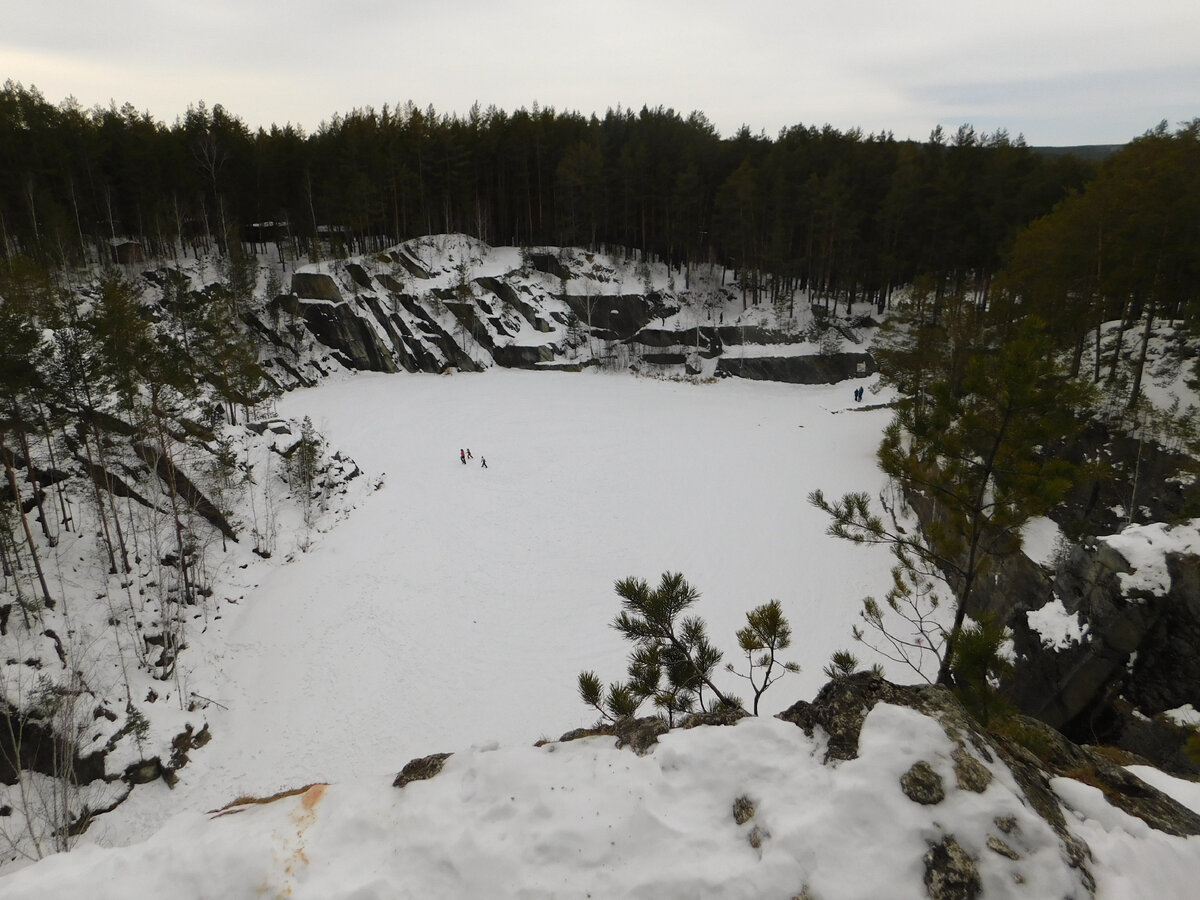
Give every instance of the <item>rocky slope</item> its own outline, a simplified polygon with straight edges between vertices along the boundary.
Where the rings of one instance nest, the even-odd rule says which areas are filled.
[[[814,317],[806,309],[784,323],[768,305],[734,311],[740,305],[717,271],[677,271],[573,249],[494,248],[463,235],[445,235],[410,241],[376,257],[301,267],[291,276],[290,292],[272,300],[269,323],[254,323],[275,345],[268,362],[278,384],[306,383],[323,371],[315,362],[299,367],[300,336],[306,332],[324,346],[334,360],[350,369],[389,372],[479,371],[491,366],[554,370],[599,366],[673,375],[731,375],[796,383],[829,383],[875,371],[863,337],[873,323],[864,316],[856,328]]]

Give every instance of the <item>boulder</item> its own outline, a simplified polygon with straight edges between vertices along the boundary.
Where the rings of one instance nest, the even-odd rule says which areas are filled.
[[[412,760],[403,767],[393,781],[393,787],[402,788],[411,782],[430,779],[440,773],[451,753],[437,753]]]
[[[931,900],[974,900],[982,893],[982,883],[978,869],[970,856],[952,836],[947,836],[931,847],[924,857],[926,891]]]
[[[628,746],[639,756],[643,756],[651,752],[659,737],[670,730],[666,722],[657,716],[640,718],[623,718],[614,723],[614,728],[617,738],[617,748]]]
[[[923,805],[935,805],[941,803],[945,798],[945,790],[941,776],[935,771],[929,763],[922,760],[915,763],[901,776],[900,783],[901,789],[913,802]]]

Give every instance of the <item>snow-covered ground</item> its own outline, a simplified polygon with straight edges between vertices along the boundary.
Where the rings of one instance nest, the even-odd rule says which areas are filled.
[[[219,614],[189,636],[186,687],[205,700],[212,742],[193,752],[173,791],[162,780],[138,787],[118,810],[98,818],[75,850],[0,879],[0,897],[197,897],[283,896],[364,900],[408,896],[709,896],[912,897],[924,896],[921,859],[930,842],[951,830],[977,860],[987,897],[1081,896],[1042,821],[1022,811],[1002,770],[984,796],[957,794],[943,806],[918,808],[896,791],[897,776],[918,758],[946,761],[945,738],[928,719],[885,706],[871,713],[859,761],[822,767],[820,741],[773,719],[670,734],[649,758],[614,749],[610,737],[534,748],[532,744],[596,720],[576,696],[575,676],[589,668],[608,681],[623,678],[627,648],[609,625],[618,608],[612,582],[630,574],[655,583],[663,570],[681,571],[704,594],[696,609],[731,662],[746,610],[778,598],[795,631],[788,658],[802,664],[763,698],[766,716],[816,692],[831,651],[847,647],[874,663],[849,637],[864,595],[887,590],[890,555],[827,537],[825,517],[806,503],[808,492],[881,491],[874,453],[889,412],[852,402],[858,382],[806,387],[732,379],[697,385],[592,371],[579,374],[493,370],[483,375],[339,375],[279,400],[279,415],[311,419],[326,440],[365,470],[347,499],[359,508],[322,519],[310,536],[287,510],[277,554],[265,562],[242,548],[217,567]],[[1200,878],[1200,844],[1159,834],[1111,809],[1089,787],[1062,782],[1073,829],[1095,849],[1099,896],[1186,897]],[[454,751],[443,775],[396,792],[390,779],[409,758]],[[1021,820],[1020,862],[987,850],[988,822],[1009,810]],[[208,822],[208,812],[234,801],[327,782],[331,784]],[[1053,557],[1057,530],[1038,522],[1026,534],[1040,563]],[[740,827],[729,810],[743,793],[756,805],[756,818]],[[1195,807],[1194,785],[1158,784]],[[769,838],[756,849],[746,840],[756,824]],[[744,682],[722,674],[726,688],[745,694]],[[889,678],[908,681],[911,671],[888,668]]]
[[[266,804],[247,803],[219,813],[183,812],[147,842],[115,851],[83,846],[0,881],[5,900],[125,900],[278,897],[318,900],[393,900],[397,898],[791,898],[920,900],[927,897],[924,860],[931,846],[950,837],[974,862],[980,892],[940,894],[1004,899],[1091,897],[1051,828],[1031,810],[1002,763],[977,760],[993,776],[982,794],[954,787],[953,744],[936,720],[909,709],[880,703],[865,719],[858,758],[835,765],[822,765],[823,746],[793,725],[770,718],[669,733],[646,757],[615,748],[612,737],[593,737],[562,744],[481,746],[452,755],[437,776],[396,789],[383,777],[357,777],[309,788]],[[1088,865],[1102,900],[1142,897],[1170,900],[1192,897],[1200,872],[1200,839],[1170,837],[1108,805],[1098,789],[1067,779],[1056,779],[1073,830],[1093,848]],[[949,786],[945,799],[933,806],[914,803],[901,791],[900,778],[917,761],[925,761]],[[1185,799],[1189,785],[1150,771],[1158,784]]]
[[[580,374],[497,371],[475,376],[344,376],[282,399],[280,414],[311,418],[326,439],[384,482],[346,519],[287,564],[273,565],[259,587],[225,612],[224,637],[194,638],[192,666],[219,670],[220,678],[199,692],[223,705],[206,710],[214,740],[193,755],[173,792],[161,782],[139,787],[124,805],[93,823],[84,842],[121,843],[144,838],[179,810],[207,810],[245,794],[261,796],[312,782],[389,775],[415,756],[484,744],[525,745],[595,721],[575,693],[577,672],[592,668],[606,680],[623,679],[627,648],[609,625],[619,606],[612,582],[631,574],[655,583],[663,570],[681,571],[704,594],[696,608],[731,662],[746,610],[778,598],[795,629],[789,657],[803,666],[764,695],[766,713],[814,695],[832,650],[849,646],[861,596],[886,588],[890,556],[827,537],[825,517],[806,503],[807,493],[818,486],[831,495],[883,486],[873,455],[888,412],[852,410],[854,383],[812,388],[731,379],[699,385],[592,372]],[[458,452],[469,447],[474,459],[464,467]]]

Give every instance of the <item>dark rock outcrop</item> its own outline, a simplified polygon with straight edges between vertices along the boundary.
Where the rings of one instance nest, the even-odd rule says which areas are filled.
[[[393,253],[396,262],[400,264],[409,274],[415,278],[423,280],[427,280],[433,277],[432,273],[420,262],[416,259],[403,247],[398,247]]]
[[[1042,720],[1076,740],[1109,743],[1140,754],[1173,771],[1200,772],[1181,751],[1183,733],[1168,724],[1149,721],[1156,714],[1196,701],[1200,690],[1200,557],[1167,552],[1164,557],[1171,588],[1163,593],[1123,589],[1121,577],[1133,568],[1111,545],[1101,541],[1090,547],[1076,547],[1060,564],[1052,584],[1065,612],[1078,618],[1082,635],[1078,642],[1056,647],[1045,646],[1020,607],[1008,618],[1020,664],[1005,686],[1005,692],[1021,710]]]
[[[334,303],[341,303],[344,299],[334,279],[328,275],[321,273],[295,272],[292,277],[291,291],[300,299],[319,300]]]
[[[346,367],[363,370],[393,373],[398,370],[388,349],[381,345],[375,332],[364,318],[357,314],[356,310],[346,303],[302,303],[299,307],[303,318],[315,337],[322,343],[339,353]]]
[[[795,343],[800,338],[796,335],[782,331],[755,326],[744,326],[722,325],[717,327],[716,334],[722,344],[729,345],[756,344],[784,344]]]
[[[634,336],[633,341],[640,345],[662,349],[684,347],[697,350],[705,355],[714,355],[720,352],[722,344],[714,328],[696,327],[679,331],[651,328],[643,328]]]
[[[798,384],[827,384],[874,374],[878,370],[872,357],[866,353],[836,353],[828,355],[814,355],[779,357],[750,357],[722,356],[718,362],[716,372],[718,376],[733,376],[756,380],[767,380]]]
[[[796,343],[798,335],[755,325],[710,325],[671,329],[667,324],[681,307],[673,292],[560,294],[530,281],[528,271],[471,278],[471,297],[464,296],[462,285],[410,292],[411,279],[433,278],[410,250],[399,246],[373,260],[391,271],[374,271],[371,261],[340,263],[337,277],[321,272],[294,273],[290,294],[277,299],[274,308],[301,320],[318,341],[331,349],[330,356],[352,369],[388,372],[442,372],[451,367],[472,372],[491,364],[507,367],[571,370],[612,362],[682,367],[693,377],[705,371],[699,360],[719,357],[728,345]],[[876,371],[868,354],[839,354],[831,356],[756,358],[723,361],[717,374],[801,384],[830,383]],[[297,345],[279,335],[265,337],[275,350],[264,363],[276,383],[285,388],[312,381],[284,357],[298,356]],[[571,262],[553,253],[539,250],[531,255],[532,266],[542,275],[571,282]],[[521,337],[527,326],[553,338],[537,343]],[[586,341],[588,348],[580,362],[563,359],[569,350],[576,354]],[[576,280],[612,280],[587,270]],[[445,311],[458,321],[444,328]],[[403,266],[412,278],[394,276]]]
[[[542,316],[538,312],[535,306],[525,301],[513,286],[497,278],[491,277],[481,277],[474,279],[474,283],[497,297],[501,303],[514,309],[534,328],[540,332],[548,333],[554,330],[551,324]]]
[[[369,291],[373,289],[370,277],[365,270],[362,265],[355,263],[347,263],[345,268],[347,273],[351,276],[356,285],[364,290]]]
[[[1075,744],[1044,723],[1028,717],[1017,717],[1009,729],[1021,739],[982,730],[948,689],[934,685],[896,686],[870,671],[831,680],[811,702],[798,702],[777,717],[798,725],[812,736],[819,727],[828,737],[825,761],[856,759],[860,732],[868,712],[879,702],[911,708],[938,720],[961,754],[990,762],[997,757],[1010,769],[1028,800],[1065,841],[1071,837],[1057,798],[1049,784],[1048,776],[1073,777],[1098,787],[1110,804],[1164,832],[1179,835],[1200,835],[1200,816],[1132,775],[1094,750]],[[979,782],[958,757],[955,776],[961,781],[965,776],[967,789],[976,790]]]
[[[1067,446],[1053,448],[1054,455],[1080,467],[1072,488],[1054,515],[1072,535],[1098,535],[1116,533],[1130,523],[1173,522],[1200,515],[1200,479],[1195,478],[1197,461],[1185,455],[1113,430],[1101,422],[1090,421]],[[1194,477],[1177,477],[1190,471]]]
[[[926,713],[947,706],[958,706],[945,688],[927,685],[907,687],[897,686],[870,671],[832,680],[825,685],[812,702],[800,701],[779,714],[777,718],[797,725],[811,736],[819,726],[828,736],[824,761],[857,759],[859,736],[867,713],[879,702],[912,707]],[[958,708],[962,716],[967,715]]]
[[[669,725],[659,717],[652,716],[641,718],[623,718],[614,723],[614,731],[617,737],[617,748],[628,746],[639,756],[649,754],[660,736],[669,732]]]
[[[591,329],[597,336],[620,340],[627,340],[633,337],[655,318],[664,317],[674,312],[674,308],[667,305],[659,294],[639,295],[621,295],[582,296],[566,295],[561,298],[573,311],[582,325]]]
[[[550,345],[529,346],[510,345],[494,347],[493,358],[498,365],[511,368],[541,368],[542,364],[553,363],[556,357],[554,347]]]
[[[901,790],[914,802],[924,805],[935,805],[941,803],[945,798],[945,790],[941,776],[926,761],[918,761],[901,777],[900,782]]]
[[[236,542],[238,538],[232,526],[222,513],[217,509],[190,479],[167,458],[150,445],[134,442],[133,449],[146,463],[153,467],[160,480],[165,484],[172,487],[176,494],[203,518],[216,528],[228,539]]]
[[[924,857],[926,891],[931,900],[975,900],[982,892],[982,882],[977,868],[970,856],[952,836],[947,836],[931,847]]]
[[[530,265],[538,271],[559,279],[567,279],[571,277],[570,270],[563,265],[555,254],[544,252],[532,252],[527,255]]]
[[[411,782],[431,779],[441,772],[446,760],[453,754],[450,753],[437,753],[412,760],[403,767],[393,781],[393,787],[402,788]]]

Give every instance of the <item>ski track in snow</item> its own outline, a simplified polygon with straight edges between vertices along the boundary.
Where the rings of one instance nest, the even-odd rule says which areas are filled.
[[[825,537],[826,518],[805,501],[810,490],[877,492],[884,482],[873,457],[888,410],[833,416],[827,410],[851,408],[854,383],[809,387],[734,380],[695,385],[613,375],[492,371],[483,376],[352,376],[290,394],[278,403],[282,416],[309,416],[329,443],[355,459],[369,479],[386,472],[385,484],[331,531],[315,535],[312,549],[269,573],[237,606],[228,607],[225,645],[209,650],[221,670],[219,699],[229,710],[209,707],[213,742],[193,754],[174,792],[159,783],[138,788],[124,806],[97,821],[84,840],[120,844],[146,837],[176,811],[216,808],[242,794],[264,796],[307,783],[395,773],[412,757],[490,744],[528,744],[595,721],[574,687],[579,670],[594,669],[605,682],[623,678],[627,648],[609,624],[620,607],[612,582],[631,574],[655,584],[664,570],[681,571],[703,594],[695,609],[730,662],[740,665],[734,634],[749,608],[779,598],[793,626],[793,645],[784,656],[803,665],[764,696],[766,715],[815,694],[831,651],[850,646],[861,597],[887,587],[889,554]],[[724,674],[724,685],[750,700],[746,682]],[[468,446],[476,459],[462,466],[458,451]]]

